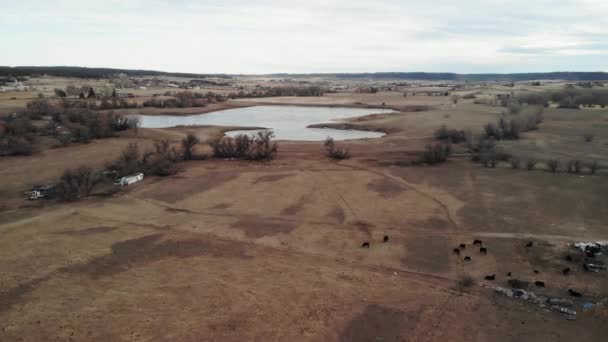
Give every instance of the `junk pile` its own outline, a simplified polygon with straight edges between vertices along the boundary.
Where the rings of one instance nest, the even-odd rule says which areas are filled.
[[[596,257],[608,254],[608,242],[599,241],[597,242],[579,242],[574,244],[575,247],[584,252],[586,257],[583,266],[584,270],[590,272],[598,272],[607,270],[607,267],[605,263],[599,260],[596,260]]]
[[[561,298],[538,295],[530,291],[526,291],[522,289],[514,288],[495,287],[495,291],[510,298],[518,299],[538,306],[546,309],[564,314],[569,319],[575,319],[577,313],[575,310],[575,304],[572,300]]]

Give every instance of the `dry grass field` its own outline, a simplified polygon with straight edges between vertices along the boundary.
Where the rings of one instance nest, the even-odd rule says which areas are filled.
[[[89,197],[77,202],[27,201],[22,193],[31,186],[55,181],[65,169],[85,165],[101,168],[106,161],[116,158],[128,143],[137,142],[144,150],[163,137],[177,143],[188,133],[195,133],[203,142],[222,134],[222,127],[188,127],[164,129],[143,129],[114,138],[44,150],[29,157],[0,157],[0,341],[514,341],[602,341],[608,333],[608,305],[582,310],[582,303],[596,303],[608,296],[607,272],[585,272],[570,242],[608,240],[608,174],[580,175],[511,169],[506,163],[496,168],[484,168],[472,162],[461,145],[447,163],[434,166],[399,166],[433,141],[433,132],[442,125],[480,132],[484,124],[497,121],[504,109],[461,99],[455,106],[449,97],[419,95],[404,97],[402,91],[382,91],[373,95],[345,91],[318,97],[283,97],[234,100],[208,110],[264,103],[345,106],[388,106],[397,110],[395,114],[374,115],[351,120],[351,125],[388,132],[384,138],[340,142],[351,149],[352,159],[336,162],[324,157],[322,143],[281,141],[278,155],[271,163],[212,159],[182,162],[183,171],[167,178],[151,177],[110,197]],[[519,141],[498,143],[501,148],[522,158],[592,158],[608,165],[608,110],[546,108],[540,130],[525,133]],[[496,294],[493,288],[514,279],[545,282],[545,286],[528,288],[539,295],[573,299],[578,307],[575,319],[528,302]],[[4,114],[23,106],[34,93],[0,94],[0,109]],[[505,87],[479,85],[461,92],[489,94],[510,92]],[[69,84],[70,79],[60,79],[38,87],[53,88]],[[201,108],[172,109],[171,114],[202,113]],[[269,80],[243,79],[241,85],[270,84]],[[416,105],[430,105],[429,111],[411,112],[406,108]],[[487,255],[471,244],[474,239],[482,239]],[[571,288],[581,291],[583,298],[568,297]],[[452,252],[461,242],[467,245],[458,256]],[[593,142],[584,142],[583,134],[594,133]],[[462,283],[467,275],[475,281],[471,286]],[[572,268],[569,275],[561,274],[565,266]],[[152,108],[147,114],[168,113]],[[566,261],[566,254],[575,256],[575,262]],[[517,90],[536,90],[519,84]],[[483,278],[495,274],[494,281]]]

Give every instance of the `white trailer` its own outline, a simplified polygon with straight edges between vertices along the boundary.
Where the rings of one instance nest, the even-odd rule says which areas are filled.
[[[125,176],[120,179],[117,184],[123,186],[127,186],[138,182],[143,180],[144,176],[144,174],[143,173],[139,173],[137,174]]]

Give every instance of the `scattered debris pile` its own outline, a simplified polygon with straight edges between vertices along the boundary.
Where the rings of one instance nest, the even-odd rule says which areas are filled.
[[[595,242],[578,242],[573,245],[580,250],[585,253],[585,259],[583,263],[583,270],[590,272],[598,272],[607,270],[606,264],[602,261],[596,259],[596,257],[608,254],[608,242],[599,241]]]
[[[563,298],[549,297],[535,294],[535,293],[518,288],[510,288],[496,287],[495,291],[510,298],[514,298],[534,304],[542,308],[544,308],[567,315],[567,319],[573,319],[576,317],[577,313],[575,309],[575,303],[571,300]]]

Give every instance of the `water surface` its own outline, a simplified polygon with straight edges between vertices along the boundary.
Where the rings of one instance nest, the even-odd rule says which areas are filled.
[[[319,141],[325,140],[329,135],[336,140],[371,138],[383,137],[385,133],[377,132],[306,127],[314,124],[335,123],[337,120],[381,113],[389,113],[393,110],[381,109],[331,107],[281,106],[255,106],[251,107],[229,109],[203,114],[187,116],[162,116],[136,115],[140,120],[141,128],[165,128],[178,126],[201,125],[261,127],[274,130],[276,140]],[[227,131],[226,135],[233,136],[244,133],[249,134],[256,132],[248,130]]]

